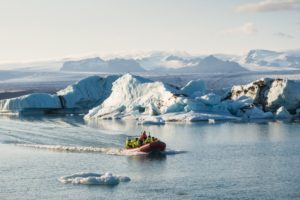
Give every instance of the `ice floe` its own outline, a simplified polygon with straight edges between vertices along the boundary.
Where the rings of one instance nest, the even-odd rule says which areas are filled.
[[[129,182],[130,180],[130,178],[126,176],[116,176],[109,172],[107,172],[103,174],[93,173],[78,173],[68,176],[63,176],[57,179],[61,182],[67,184],[69,183],[74,184],[93,185],[108,185],[112,186],[117,185],[121,182]]]

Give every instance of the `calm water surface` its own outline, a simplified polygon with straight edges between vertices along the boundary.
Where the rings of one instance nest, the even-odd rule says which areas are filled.
[[[227,122],[212,124],[203,123],[185,124],[178,124],[174,123],[161,126],[141,126],[134,123],[123,123],[111,121],[106,121],[85,123],[80,117],[28,118],[10,118],[0,117],[0,199],[143,199],[288,199],[300,199],[300,123],[270,122],[241,123]],[[117,152],[123,145],[125,138],[139,133],[143,129],[149,131],[155,136],[166,142],[168,150],[167,155],[154,157],[121,155]],[[109,171],[117,175],[129,176],[132,181],[112,187],[64,184],[60,183],[56,178],[80,172],[89,172],[102,173]],[[112,156],[105,151],[96,153],[53,150],[49,147],[57,145],[75,147],[100,147],[116,153]],[[39,145],[50,145],[43,148],[33,148]],[[30,145],[33,147],[25,147],[24,144]]]

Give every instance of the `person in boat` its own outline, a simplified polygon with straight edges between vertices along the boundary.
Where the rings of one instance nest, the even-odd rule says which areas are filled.
[[[138,146],[142,146],[145,140],[143,140],[139,139],[138,142]]]
[[[134,142],[133,143],[133,148],[136,148],[140,146],[140,143],[139,138],[135,138]]]
[[[144,141],[147,137],[146,131],[143,131],[141,134],[139,139],[143,142],[144,142]]]
[[[147,144],[152,142],[152,139],[150,135],[147,135],[149,136],[145,139],[144,144]]]
[[[129,141],[131,140],[127,138],[125,142],[125,148],[129,148],[129,145],[131,141]]]
[[[132,148],[133,146],[133,140],[127,138],[125,144],[125,148]]]

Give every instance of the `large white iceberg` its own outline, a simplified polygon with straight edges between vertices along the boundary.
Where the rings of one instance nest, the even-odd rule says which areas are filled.
[[[100,118],[122,118],[126,116],[133,115],[146,114],[153,115],[157,115],[165,113],[171,110],[174,111],[179,111],[180,108],[177,105],[178,100],[180,97],[175,96],[176,88],[166,85],[161,82],[153,82],[144,78],[136,76],[129,74],[125,74],[113,83],[112,91],[110,96],[99,106],[91,110],[86,117],[87,118],[95,117]]]
[[[92,109],[85,117],[85,119],[91,119],[95,118],[100,119],[138,119],[142,123],[164,123],[164,120],[171,121],[180,121],[190,119],[190,121],[198,119],[201,120],[207,120],[210,116],[209,114],[218,114],[220,116],[225,115],[225,117],[232,116],[225,107],[226,105],[221,103],[217,97],[212,94],[208,96],[204,96],[197,99],[180,95],[182,91],[161,82],[155,82],[136,76],[129,74],[125,74],[113,83],[111,95],[100,105]],[[190,116],[194,113],[203,113],[207,114],[196,118]],[[144,117],[147,116],[160,116],[160,118],[154,118]]]

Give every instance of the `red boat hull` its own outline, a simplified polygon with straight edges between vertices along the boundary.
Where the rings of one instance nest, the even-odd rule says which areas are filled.
[[[152,142],[148,144],[146,144],[137,148],[126,149],[126,151],[135,152],[151,153],[154,152],[161,152],[165,150],[166,146],[167,145],[163,142],[158,140],[153,142]]]

